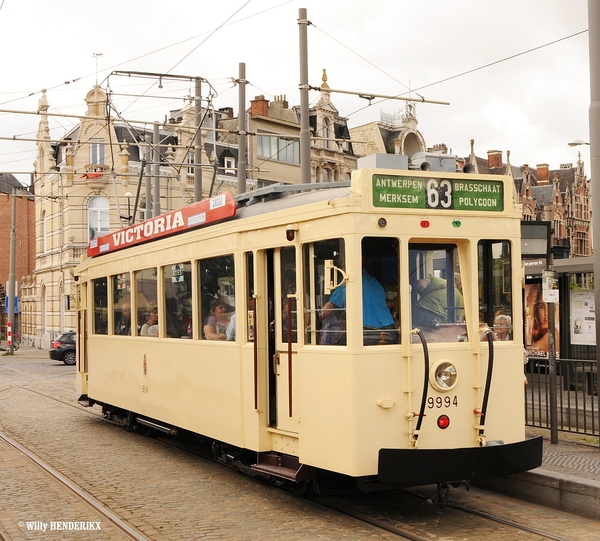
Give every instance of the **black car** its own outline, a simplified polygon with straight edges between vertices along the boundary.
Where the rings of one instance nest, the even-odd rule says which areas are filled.
[[[73,331],[69,331],[60,335],[57,339],[52,342],[52,349],[50,349],[49,354],[50,358],[54,360],[58,360],[63,362],[67,365],[74,365],[76,362],[76,333]]]

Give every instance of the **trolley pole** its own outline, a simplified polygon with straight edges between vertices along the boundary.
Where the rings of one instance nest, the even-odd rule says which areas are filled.
[[[306,8],[299,8],[299,29],[300,77],[300,114],[301,120],[300,143],[300,165],[301,183],[305,184],[309,184],[311,180],[310,137],[309,124],[309,95],[308,72],[307,27],[310,23],[307,18],[307,12]]]
[[[591,99],[589,112],[590,150],[591,165],[592,193],[591,197],[592,219],[593,262],[595,293],[596,353],[597,373],[600,378],[600,347],[598,343],[600,335],[600,230],[600,90],[600,0],[588,0],[589,55],[590,71]]]

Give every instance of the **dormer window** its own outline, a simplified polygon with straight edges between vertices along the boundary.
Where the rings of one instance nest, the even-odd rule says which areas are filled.
[[[224,157],[224,170],[225,174],[229,174],[233,175],[237,174],[235,169],[236,168],[235,159],[232,157]]]

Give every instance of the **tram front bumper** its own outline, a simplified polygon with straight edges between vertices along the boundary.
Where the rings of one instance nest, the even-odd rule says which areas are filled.
[[[407,486],[412,486],[500,477],[533,469],[541,466],[542,458],[543,437],[538,437],[510,444],[489,445],[482,447],[447,449],[379,449],[378,482],[395,483]]]

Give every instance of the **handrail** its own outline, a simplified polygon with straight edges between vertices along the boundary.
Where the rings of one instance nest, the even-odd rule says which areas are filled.
[[[486,378],[483,401],[481,409],[479,413],[481,417],[480,421],[479,436],[483,438],[484,436],[484,431],[485,419],[491,386],[491,382],[493,370],[494,355],[493,338],[493,331],[488,327],[485,331],[488,344],[489,353],[488,362],[488,368]],[[480,444],[483,442],[480,438]]]
[[[293,296],[287,296],[287,331],[288,353],[288,401],[289,417],[292,417],[292,300]]]
[[[427,397],[429,367],[430,363],[428,349],[426,340],[420,329],[416,328],[411,331],[411,334],[417,334],[423,346],[424,356],[424,376],[422,398],[416,427],[413,433],[413,444],[416,444],[419,434],[421,425],[424,415]]]
[[[252,309],[254,330],[253,328],[253,340],[254,362],[254,409],[258,411],[258,350],[257,327],[257,320],[256,307]]]

